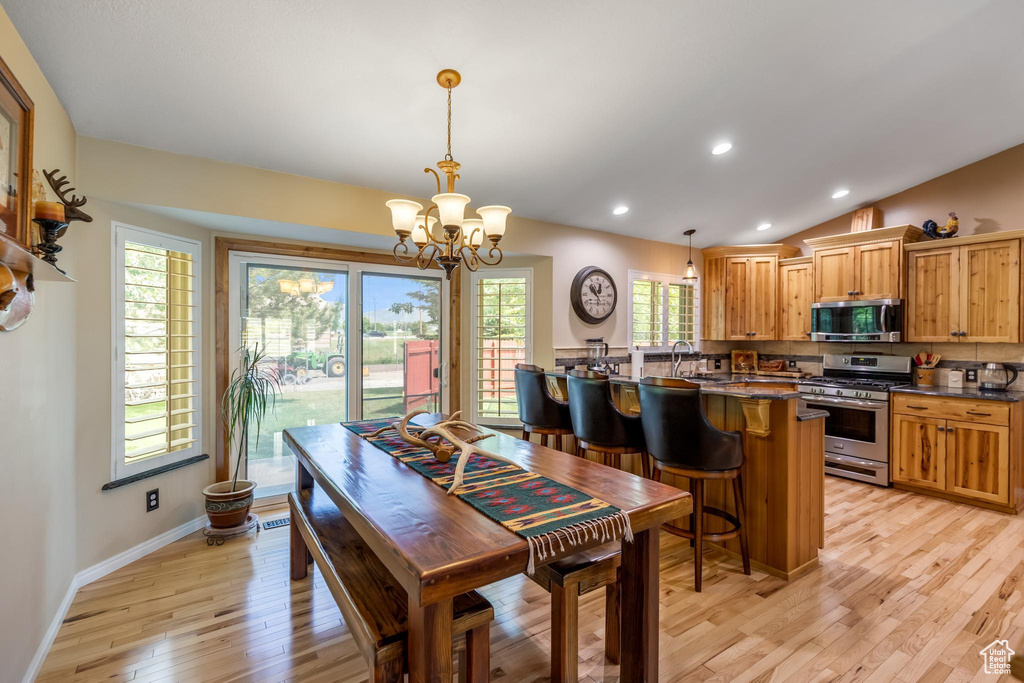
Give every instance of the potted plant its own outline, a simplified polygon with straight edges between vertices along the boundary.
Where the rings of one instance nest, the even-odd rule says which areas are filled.
[[[246,522],[253,500],[253,492],[257,484],[252,481],[238,479],[242,462],[245,456],[250,428],[254,429],[256,436],[254,449],[258,448],[260,426],[267,410],[275,405],[277,394],[280,388],[276,373],[268,372],[265,366],[261,366],[266,356],[266,351],[257,344],[251,349],[245,346],[241,351],[241,362],[239,368],[235,369],[222,398],[221,412],[227,429],[229,455],[234,447],[237,451],[236,464],[232,480],[211,484],[202,490],[206,499],[205,508],[212,528],[230,528],[242,525]]]

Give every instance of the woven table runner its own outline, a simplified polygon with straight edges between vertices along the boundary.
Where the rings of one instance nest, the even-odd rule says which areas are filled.
[[[571,548],[595,541],[604,542],[622,538],[633,541],[628,515],[619,508],[574,488],[500,460],[474,453],[470,457],[465,468],[464,483],[453,494],[499,524],[527,540],[530,552],[527,573],[533,575],[536,561],[544,561]],[[428,449],[404,441],[395,429],[375,436],[370,435],[395,423],[402,418],[383,418],[342,423],[347,428],[446,490],[453,483],[458,457],[453,457],[446,463],[439,462]],[[423,429],[409,424],[409,433],[417,434]]]

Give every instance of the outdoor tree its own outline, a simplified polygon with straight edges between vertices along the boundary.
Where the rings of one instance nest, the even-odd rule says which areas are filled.
[[[440,323],[441,314],[440,303],[441,286],[439,282],[431,280],[416,280],[416,289],[407,292],[406,296],[417,303],[415,308],[420,310],[420,323],[419,338],[436,338]],[[429,327],[436,332],[424,334],[422,316],[425,311],[429,322]]]

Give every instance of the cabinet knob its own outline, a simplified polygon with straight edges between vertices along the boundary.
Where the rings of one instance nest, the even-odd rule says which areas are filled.
[[[964,331],[960,331],[959,334],[960,337],[966,337],[967,335],[968,334]]]
[[[951,332],[951,336],[956,337],[959,335],[958,331],[954,330]]]
[[[848,293],[849,296],[853,296],[854,295],[854,291],[853,290],[849,290]]]
[[[853,294],[856,296],[858,296],[862,293],[858,290],[854,290]]]
[[[939,432],[945,432],[946,430],[946,428],[942,426],[938,426],[937,428]]]

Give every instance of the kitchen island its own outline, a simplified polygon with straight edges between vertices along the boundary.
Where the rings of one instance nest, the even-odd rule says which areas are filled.
[[[702,382],[700,387],[707,417],[714,426],[725,431],[740,431],[743,435],[745,461],[742,472],[750,557],[754,566],[773,575],[790,579],[818,565],[818,549],[824,547],[824,424],[825,410],[800,410],[800,396],[793,383],[782,379],[763,381],[742,377],[729,377],[711,382]],[[613,395],[622,412],[640,413],[636,381],[626,377],[612,377]],[[707,504],[728,511],[735,511],[730,482],[723,480],[705,481]],[[708,515],[705,521],[706,532],[715,532],[727,529],[724,520]],[[689,479],[666,474],[661,481],[689,491]],[[739,556],[738,538],[714,545],[730,555]],[[564,396],[565,376],[550,372],[548,381]],[[689,528],[687,518],[672,522],[678,528]],[[639,473],[639,463],[634,463],[634,472]]]

